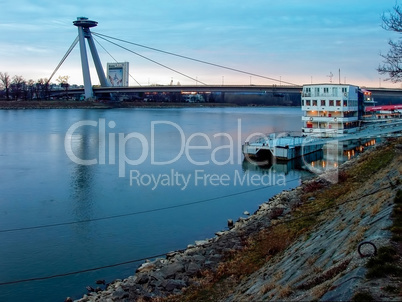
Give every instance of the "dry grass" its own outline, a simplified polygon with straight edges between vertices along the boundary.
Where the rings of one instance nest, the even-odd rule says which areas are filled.
[[[264,264],[269,259],[274,255],[283,250],[293,241],[297,232],[287,227],[287,226],[283,224],[277,226],[277,227],[262,231],[256,236],[249,239],[244,250],[240,253],[236,253],[226,261],[220,265],[217,271],[217,278],[223,277],[226,275],[234,275],[241,276],[253,272]]]
[[[359,217],[354,217],[353,222],[353,224],[355,227],[358,226],[361,221],[361,218]]]
[[[319,285],[315,287],[311,290],[311,294],[314,300],[319,300],[330,288],[331,281],[329,280],[325,282],[324,283]]]
[[[374,216],[378,214],[381,210],[384,204],[384,203],[388,202],[392,200],[392,196],[390,192],[386,192],[388,193],[382,194],[376,199],[375,199],[375,203],[370,209],[371,216]],[[374,199],[375,197],[375,196],[373,197]]]
[[[307,262],[308,265],[311,266],[314,264],[319,257],[319,255],[315,255],[310,257],[309,257],[306,262]]]
[[[374,216],[379,213],[382,204],[379,202],[375,204],[371,207],[371,216]]]
[[[348,266],[351,260],[352,259],[345,259],[344,261],[340,262],[334,266],[329,269],[318,275],[317,274],[305,282],[299,285],[297,289],[307,290],[313,288],[318,285],[322,284],[326,281],[331,279],[335,276],[344,271]]]
[[[278,297],[282,299],[287,297],[291,295],[293,292],[292,288],[288,285],[284,286],[286,287],[281,287],[278,291]]]
[[[336,228],[337,231],[343,231],[348,225],[344,222],[343,222],[339,224]]]
[[[391,230],[393,234],[392,239],[400,244],[401,244],[402,240],[402,190],[399,190],[396,195],[394,199],[394,201],[395,205],[392,213],[393,223]]]
[[[356,248],[358,243],[362,242],[365,236],[364,236],[366,232],[369,228],[368,226],[362,226],[358,227],[354,235],[353,235],[348,239],[347,246],[349,246],[349,249],[350,251],[355,249]]]
[[[323,271],[323,268],[319,266],[314,265],[312,268],[312,272],[315,274],[319,274],[320,273]]]
[[[273,277],[273,282],[276,282],[280,280],[280,278],[281,280],[284,274],[283,271],[278,271]]]
[[[394,144],[390,144],[380,149],[377,149],[376,152],[373,152],[361,157],[359,164],[352,169],[348,171],[349,177],[351,177],[355,180],[363,183],[364,182],[370,179],[371,176],[379,171],[390,163],[394,157],[395,153],[394,148]]]
[[[304,193],[309,193],[318,191],[324,188],[325,186],[325,184],[321,182],[317,181],[313,181],[305,185],[305,187],[303,189]]]
[[[239,282],[260,268],[277,255],[282,252],[297,239],[308,234],[320,221],[324,222],[331,218],[326,209],[332,208],[334,212],[338,204],[342,204],[350,199],[356,199],[355,192],[372,177],[391,162],[395,154],[393,145],[390,145],[371,153],[360,157],[359,162],[347,171],[341,171],[338,183],[329,185],[318,182],[309,183],[304,189],[300,198],[301,204],[292,211],[292,221],[279,221],[274,225],[250,237],[242,250],[235,251],[225,256],[216,271],[203,272],[204,278],[200,279],[201,286],[190,286],[183,295],[168,298],[164,301],[214,301],[222,299],[232,292]],[[342,261],[332,268],[323,272],[316,270],[315,277],[302,284],[299,289],[314,289],[316,297],[321,297],[327,287],[326,282],[346,269],[349,261]],[[277,282],[282,278],[280,273],[261,288],[260,292],[264,294],[281,285]],[[272,297],[276,293],[282,298],[288,297],[293,291],[290,286],[285,286],[271,294]],[[351,245],[364,239],[365,229],[360,227],[350,241]],[[365,209],[360,210],[361,216],[380,210],[374,208],[369,211]],[[343,229],[347,227],[346,223],[337,227]],[[314,264],[317,259],[311,258],[310,263]],[[309,197],[314,197],[313,201],[309,201]]]
[[[358,228],[355,238],[355,241],[359,242],[363,241],[365,232],[370,228],[367,226],[362,226]]]
[[[273,282],[268,282],[270,283],[267,283],[262,286],[260,291],[262,295],[263,295],[272,290],[278,287],[278,285],[277,284]]]

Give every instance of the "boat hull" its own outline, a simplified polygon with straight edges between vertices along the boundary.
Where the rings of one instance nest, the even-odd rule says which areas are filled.
[[[268,159],[273,158],[286,161],[294,159],[317,151],[322,150],[324,143],[322,140],[312,141],[306,141],[306,138],[298,136],[288,136],[275,139],[270,138],[253,143],[245,143],[242,147],[242,151],[245,157],[250,158]]]

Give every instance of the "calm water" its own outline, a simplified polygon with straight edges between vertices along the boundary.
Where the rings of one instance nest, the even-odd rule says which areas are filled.
[[[300,108],[177,108],[171,109],[75,110],[0,110],[0,283],[62,274],[144,258],[183,248],[197,240],[213,237],[215,232],[226,228],[227,219],[238,219],[245,211],[254,212],[260,204],[282,190],[294,187],[307,172],[274,168],[269,171],[250,167],[242,163],[241,144],[252,132],[297,131],[302,127]],[[133,274],[140,262],[115,267],[49,279],[0,286],[0,301],[63,301],[68,295],[76,299],[86,293],[85,285],[97,286],[93,283],[100,278],[109,281]]]

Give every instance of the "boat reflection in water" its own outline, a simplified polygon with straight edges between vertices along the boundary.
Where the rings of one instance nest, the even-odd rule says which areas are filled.
[[[323,152],[323,157],[317,160],[314,160],[307,164],[312,165],[308,168],[316,173],[319,171],[322,173],[332,169],[336,169],[343,163],[353,158],[362,153],[379,142],[379,139],[369,138],[371,139],[363,139],[351,140],[340,142],[336,140],[331,141],[324,145]]]
[[[352,158],[357,154],[361,153],[366,149],[370,147],[375,145],[377,143],[376,139],[371,139],[369,140],[368,140],[363,143],[359,141],[357,145],[350,149],[344,150],[343,153],[344,158],[347,158],[348,160]]]
[[[280,161],[272,157],[261,159],[248,159],[245,157],[242,164],[243,171],[253,171],[265,174],[271,172],[287,174],[293,170],[307,170],[316,174],[320,174],[333,169],[337,169],[341,164],[353,158],[380,141],[377,139],[359,139],[340,142],[333,140],[329,141],[324,145],[323,149],[288,161]]]
[[[278,160],[273,157],[267,158],[265,160],[251,159],[244,158],[242,166],[244,172],[249,171],[254,171],[259,172],[262,174],[270,173],[268,172],[270,171],[278,173],[283,173],[286,175],[293,170],[305,170],[305,162],[309,163],[323,159],[323,150],[320,150],[313,153],[310,153],[302,157],[299,157],[288,161]]]

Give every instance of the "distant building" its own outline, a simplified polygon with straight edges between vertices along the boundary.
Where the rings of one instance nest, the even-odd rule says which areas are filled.
[[[303,114],[302,118],[303,124],[302,132],[309,135],[326,136],[336,136],[356,132],[361,123],[365,107],[374,104],[370,91],[362,90],[357,86],[343,84],[312,84],[303,86],[301,103]]]
[[[107,78],[110,86],[115,87],[128,87],[129,85],[129,63],[127,62],[123,62],[121,63],[107,63]]]

